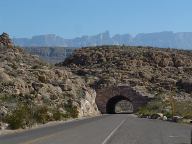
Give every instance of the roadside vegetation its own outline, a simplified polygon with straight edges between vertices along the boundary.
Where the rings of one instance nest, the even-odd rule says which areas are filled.
[[[14,101],[16,101],[16,103],[12,103],[12,110],[7,113],[6,115],[2,115],[1,117],[1,121],[8,123],[10,129],[15,129],[31,127],[36,124],[44,124],[50,121],[67,120],[65,119],[73,118],[77,118],[78,116],[78,112],[77,107],[72,105],[72,100],[68,100],[63,106],[63,109],[58,109],[56,106],[55,108],[47,105],[46,104],[40,105],[36,105],[33,103],[28,102],[30,101],[26,101],[20,102],[19,100],[19,96],[13,95],[12,96],[8,95],[1,95],[0,100],[3,103],[9,103],[9,104]]]
[[[30,105],[26,103],[18,103],[16,107],[4,117],[3,116],[2,121],[9,124],[9,128],[11,129],[15,129],[31,127],[36,124],[44,124],[50,121],[67,120],[65,119],[73,118],[77,118],[78,116],[78,114],[77,107],[73,106],[69,103],[64,106],[66,107],[65,110],[67,111],[63,112],[57,108],[53,108],[46,106],[48,105],[36,105],[32,104]]]
[[[158,96],[156,97],[147,104],[147,105],[140,108],[137,114],[141,117],[147,117],[151,118],[152,115],[157,114],[161,114],[167,118],[169,119],[167,120],[174,120],[172,119],[176,116],[181,118],[180,122],[185,122],[186,119],[192,119],[192,103],[189,101],[179,101],[174,98],[174,94],[173,92],[168,96],[166,97],[162,96]]]

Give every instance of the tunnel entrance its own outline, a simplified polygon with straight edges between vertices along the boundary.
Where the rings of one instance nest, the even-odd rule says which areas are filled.
[[[127,111],[127,113],[134,113],[138,111],[140,107],[141,107],[147,104],[148,101],[150,100],[148,96],[141,93],[135,89],[129,86],[125,85],[119,85],[121,86],[116,86],[106,87],[101,89],[97,89],[96,94],[96,103],[100,112],[104,114],[109,113],[116,113],[119,111]],[[118,108],[119,105],[123,107],[125,108]]]
[[[133,113],[134,109],[133,111],[133,106],[129,99],[123,96],[115,96],[110,99],[108,101],[106,105],[106,111],[108,114],[112,114],[125,113]]]

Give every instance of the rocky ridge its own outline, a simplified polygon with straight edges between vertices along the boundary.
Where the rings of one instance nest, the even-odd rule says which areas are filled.
[[[152,84],[157,85],[163,90],[168,90],[176,88],[176,84],[183,83],[183,79],[187,79],[188,83],[190,83],[192,63],[192,52],[188,51],[172,49],[168,49],[150,48],[144,47],[110,46],[105,46],[101,47],[84,48],[76,50],[74,55],[65,60],[64,62],[59,64],[70,68],[74,72],[79,75],[84,76],[95,76],[97,83],[91,83],[97,88],[103,87],[119,83],[124,83],[129,84],[132,86],[145,86],[146,88]],[[104,78],[106,82],[102,84]],[[187,91],[186,87],[183,88]]]
[[[192,52],[188,51],[173,49],[164,49],[148,47],[117,46],[98,46],[96,47],[87,47],[76,50],[74,55],[68,58],[63,62],[57,65],[64,66],[70,68],[73,72],[82,77],[86,80],[87,84],[96,89],[101,89],[107,87],[119,85],[124,84],[128,85],[140,92],[151,97],[155,98],[160,96],[164,101],[168,100],[173,95],[175,101],[186,102],[189,106],[188,108],[189,112],[192,111],[192,81],[191,83],[192,75]]]
[[[64,119],[72,117],[94,116],[99,114],[97,107],[95,103],[96,92],[85,84],[84,80],[78,76],[70,72],[68,69],[64,68],[55,67],[39,60],[39,57],[25,53],[23,49],[20,48],[10,47],[9,38],[3,39],[5,34],[0,36],[1,43],[3,43],[0,48],[0,115],[0,126],[7,122],[12,124],[12,128],[20,128],[13,124],[20,122],[22,127],[27,127],[35,123],[44,123],[48,121]],[[19,119],[14,118],[17,116],[22,116],[26,114],[29,116]],[[28,115],[29,112],[32,112],[32,115]],[[36,119],[32,119],[36,117]]]

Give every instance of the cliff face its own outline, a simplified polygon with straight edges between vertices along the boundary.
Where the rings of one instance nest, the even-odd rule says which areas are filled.
[[[23,49],[17,48],[7,48],[7,45],[5,45],[0,47],[0,110],[0,120],[6,122],[13,124],[15,121],[14,114],[20,113],[25,115],[24,109],[30,111],[27,112],[29,114],[27,118],[23,116],[22,126],[28,126],[32,123],[42,123],[53,120],[58,120],[62,119],[86,116],[91,115],[96,115],[99,113],[96,106],[95,101],[96,94],[94,90],[88,87],[87,86],[82,78],[72,73],[66,68],[62,68],[54,67],[39,60],[40,59],[36,56],[31,55],[24,52]],[[26,119],[30,119],[30,122],[26,122]]]
[[[192,74],[192,51],[187,51],[172,49],[164,49],[144,47],[137,47],[115,46],[103,46],[101,47],[94,47],[78,49],[72,57],[67,58],[64,62],[59,64],[67,67],[71,68],[72,72],[84,77],[89,85],[97,89],[108,87],[112,85],[125,84],[130,85],[130,86],[153,95],[158,95],[159,93],[163,93],[168,94],[168,92],[177,90],[177,96],[176,98],[180,99],[191,100],[192,96],[191,86],[192,86],[190,79]]]

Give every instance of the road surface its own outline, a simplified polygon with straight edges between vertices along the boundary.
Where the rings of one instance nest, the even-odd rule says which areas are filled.
[[[125,114],[119,114],[115,115],[108,115],[102,116],[81,120],[74,121],[47,127],[36,129],[31,130],[20,133],[7,135],[3,136],[0,136],[0,144],[191,144],[190,139],[190,133],[192,126],[188,125],[179,124],[157,120],[153,120],[136,118],[131,115]]]

